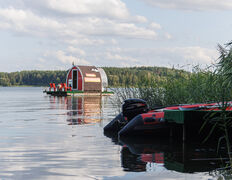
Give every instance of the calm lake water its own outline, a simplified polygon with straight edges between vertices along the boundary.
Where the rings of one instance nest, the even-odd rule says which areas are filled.
[[[43,88],[27,87],[1,87],[0,90],[0,129],[0,179],[72,179],[89,180],[128,179],[132,180],[137,179],[156,179],[160,180],[173,179],[217,179],[217,175],[215,169],[221,167],[223,158],[219,159],[216,154],[215,147],[204,146],[197,144],[190,144],[174,143],[167,140],[157,139],[125,139],[118,143],[117,138],[110,138],[103,135],[103,127],[117,115],[117,108],[112,102],[114,97],[54,97],[48,96],[42,93]]]

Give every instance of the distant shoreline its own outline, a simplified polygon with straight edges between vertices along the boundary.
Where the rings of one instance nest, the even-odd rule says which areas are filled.
[[[173,76],[177,78],[183,75],[187,75],[191,73],[183,70],[178,70],[173,68],[157,67],[126,67],[122,68],[116,67],[103,67],[103,68],[107,75],[109,87],[125,87],[125,85],[128,87],[137,87],[144,83],[148,84],[155,81],[160,81],[164,80],[169,76]],[[7,87],[45,87],[49,87],[49,83],[53,83],[57,84],[66,82],[67,71],[35,71],[26,71],[14,72],[8,73],[0,72],[0,86]]]

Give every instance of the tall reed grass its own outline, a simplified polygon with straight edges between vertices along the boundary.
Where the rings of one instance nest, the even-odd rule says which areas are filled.
[[[165,106],[179,104],[188,104],[204,102],[209,102],[217,100],[216,89],[214,86],[214,83],[217,77],[215,73],[211,71],[212,67],[208,67],[207,69],[201,69],[197,66],[194,66],[192,72],[193,73],[185,73],[179,72],[179,75],[169,75],[166,79],[158,80],[155,79],[149,83],[144,83],[144,81],[139,82],[139,87],[128,87],[126,84],[124,88],[115,89],[115,93],[117,98],[117,103],[121,104],[125,99],[132,98],[140,98],[146,100],[150,108],[154,108],[158,106]]]
[[[158,81],[156,80],[150,80],[146,82],[142,81],[140,82],[138,87],[129,87],[125,85],[125,88],[117,89],[115,93],[117,96],[118,103],[121,104],[124,99],[131,98],[140,98],[146,100],[151,109],[160,106],[164,106],[178,104],[185,104],[202,103],[217,102],[220,107],[221,111],[220,115],[215,117],[213,113],[207,117],[205,121],[204,126],[209,123],[214,125],[212,129],[207,138],[214,132],[214,129],[221,129],[223,135],[218,139],[218,147],[223,142],[225,142],[230,160],[229,166],[232,167],[231,137],[232,121],[232,114],[225,110],[232,104],[230,102],[232,99],[232,41],[224,46],[218,45],[218,50],[220,54],[217,63],[213,64],[208,67],[203,69],[198,66],[194,66],[191,73],[185,73],[179,72],[178,76],[173,76],[169,75],[166,79]]]

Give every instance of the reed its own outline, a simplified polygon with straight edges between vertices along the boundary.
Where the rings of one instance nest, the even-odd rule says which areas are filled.
[[[213,83],[215,91],[215,95],[216,101],[220,107],[221,111],[219,116],[214,116],[214,113],[211,114],[211,117],[207,117],[205,122],[204,125],[208,123],[213,124],[213,127],[210,133],[206,138],[207,139],[212,134],[215,129],[220,129],[222,133],[223,132],[221,137],[219,138],[218,143],[218,149],[222,142],[224,142],[225,143],[230,161],[228,166],[232,167],[232,158],[231,145],[232,123],[232,113],[227,111],[228,108],[231,107],[232,93],[232,43],[229,43],[224,46],[218,45],[218,49],[220,53],[219,59],[214,72],[216,76],[215,80]],[[232,173],[231,169],[229,169],[230,173]]]
[[[163,106],[179,104],[185,104],[216,101],[216,96],[215,92],[216,90],[213,86],[216,76],[214,72],[210,71],[210,68],[205,69],[201,69],[197,66],[194,66],[192,72],[188,74],[179,72],[178,76],[174,75],[169,75],[166,79],[158,80],[154,79],[148,83],[142,81],[138,83],[138,87],[128,87],[126,84],[124,88],[115,89],[114,91],[116,95],[117,103],[120,104],[127,98],[140,98],[146,100],[150,108],[154,108],[158,106]]]
[[[146,100],[149,106],[152,108],[159,106],[164,106],[178,104],[205,103],[213,102],[217,102],[220,107],[221,111],[220,116],[214,116],[214,112],[206,118],[204,125],[202,126],[202,130],[205,125],[209,124],[213,125],[211,130],[205,140],[209,138],[215,129],[220,129],[223,135],[218,139],[218,148],[223,141],[226,146],[227,150],[230,159],[229,166],[232,167],[231,137],[232,121],[232,115],[225,110],[231,105],[230,101],[232,100],[232,41],[224,46],[218,44],[218,50],[220,54],[218,62],[208,67],[203,69],[198,66],[193,67],[192,72],[188,74],[179,72],[178,76],[176,75],[170,75],[164,79],[160,80],[151,79],[148,81],[140,81],[138,87],[129,87],[125,84],[125,88],[120,89],[115,92],[118,98],[118,102],[121,106],[122,101],[128,98],[140,98]]]

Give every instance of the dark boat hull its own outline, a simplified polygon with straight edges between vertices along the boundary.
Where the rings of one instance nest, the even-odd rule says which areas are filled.
[[[119,136],[129,136],[142,135],[142,136],[149,135],[147,136],[154,135],[160,137],[172,137],[176,138],[180,137],[184,140],[198,138],[203,140],[207,137],[210,132],[212,128],[213,124],[210,124],[204,127],[204,131],[199,132],[206,120],[205,118],[207,114],[210,118],[220,116],[221,112],[219,104],[213,103],[210,104],[202,104],[184,105],[180,105],[168,107],[160,109],[153,110],[137,115],[137,111],[135,111],[134,118],[129,119],[123,115],[127,113],[121,113],[114,119],[104,128],[104,132],[111,132],[118,133]],[[223,134],[219,129],[215,129],[214,133],[212,138],[219,137]],[[232,108],[228,106],[227,111],[228,116],[231,116]],[[130,110],[130,115],[133,114]],[[138,102],[138,100],[135,101]]]
[[[143,115],[138,115],[132,120],[124,127],[118,132],[119,137],[126,136],[142,136],[146,135],[148,136],[165,137],[176,136],[174,137],[180,136],[181,138],[182,127],[181,125],[177,125],[172,123],[162,122],[153,123],[147,124],[144,123],[144,118],[141,116]]]

